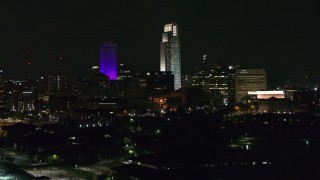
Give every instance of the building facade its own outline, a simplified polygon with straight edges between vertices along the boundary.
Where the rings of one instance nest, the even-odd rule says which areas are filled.
[[[173,83],[174,79],[174,76],[172,72],[168,71],[164,72],[160,71],[148,71],[150,72],[141,73],[140,75],[139,82],[140,82],[139,86],[146,89],[147,93],[153,95],[168,95],[174,91]]]
[[[211,96],[211,99],[213,104],[219,106],[226,106],[228,103],[228,70],[226,65],[222,64],[212,64],[202,63],[196,70],[192,75],[190,78],[191,80],[191,86],[194,87],[200,88],[208,92],[210,92]]]
[[[261,91],[266,90],[267,85],[266,84],[266,73],[265,69],[237,69],[236,72],[236,103],[241,103],[243,98],[244,100],[248,95],[248,91]]]
[[[107,43],[102,43],[100,46],[100,72],[109,77],[110,80],[116,80],[117,78],[117,44],[115,43],[105,42]]]
[[[229,65],[228,68],[228,105],[231,106],[235,105],[236,101],[236,82],[235,84],[236,71],[239,67],[240,69],[240,65]]]
[[[174,23],[170,23],[172,24],[166,24],[164,27],[164,31],[162,34],[162,40],[160,44],[160,71],[172,71],[174,75],[174,90],[179,90],[181,87],[181,62],[180,47],[180,43],[178,29],[178,25]]]

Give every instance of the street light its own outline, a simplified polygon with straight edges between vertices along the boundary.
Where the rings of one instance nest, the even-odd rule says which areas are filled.
[[[52,156],[54,161],[55,160],[58,158],[56,154],[55,154]]]

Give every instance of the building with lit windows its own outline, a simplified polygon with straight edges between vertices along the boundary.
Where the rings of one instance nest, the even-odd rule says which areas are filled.
[[[28,81],[20,80],[22,81],[7,81],[5,85],[5,95],[6,93],[5,103],[8,108],[8,110],[13,111],[20,111],[18,112],[27,111],[31,111],[35,109],[35,105],[36,95],[34,92],[34,89]]]
[[[286,98],[286,92],[282,90],[281,91],[277,90],[272,90],[274,91],[250,91],[248,92],[248,96],[252,97],[252,99],[256,99],[258,103],[260,111],[272,113],[288,113],[292,111],[292,103],[290,99]]]
[[[174,75],[174,90],[179,90],[181,87],[181,65],[180,44],[178,28],[178,25],[174,23],[170,23],[172,24],[166,24],[164,27],[164,31],[162,34],[162,40],[160,44],[160,71],[172,71]]]
[[[266,73],[265,69],[237,69],[236,72],[236,79],[235,77],[236,83],[236,102],[238,103],[242,102],[242,99],[246,99],[248,96],[248,92],[251,91],[261,91],[266,90],[267,85],[266,84]]]
[[[49,75],[45,78],[47,78],[47,82],[49,95],[53,95],[59,92],[63,92],[67,90],[67,77],[66,75],[58,74],[51,74],[53,75]]]
[[[109,80],[116,80],[117,78],[117,44],[115,43],[105,42],[100,45],[100,72],[109,77]]]
[[[139,85],[140,87],[145,89],[148,94],[153,95],[167,95],[171,94],[174,90],[173,84],[174,78],[174,76],[172,72],[168,71],[164,72],[158,71],[148,71],[150,72],[145,72],[140,74],[139,79]]]
[[[194,87],[200,88],[208,92],[210,92],[211,96],[212,104],[220,106],[224,106],[228,104],[228,70],[226,65],[222,64],[212,64],[202,63],[195,71],[190,77],[191,81],[191,86]]]
[[[118,80],[131,80],[133,76],[132,77],[132,73],[129,67],[124,64],[119,64],[119,69]]]

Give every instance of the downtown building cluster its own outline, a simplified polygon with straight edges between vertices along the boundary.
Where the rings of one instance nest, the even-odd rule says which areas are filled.
[[[118,63],[117,52],[117,43],[111,42],[104,42],[100,44],[100,65],[88,69],[90,75],[83,77],[60,72],[61,73],[48,74],[36,80],[4,80],[0,71],[0,105],[4,118],[9,116],[10,112],[27,112],[23,118],[28,120],[32,119],[56,122],[66,119],[90,120],[94,119],[109,120],[116,116],[137,115],[161,115],[162,112],[175,111],[179,108],[188,110],[197,109],[208,109],[213,111],[230,107],[238,111],[255,111],[281,113],[303,112],[317,110],[319,106],[319,96],[318,91],[295,89],[282,89],[278,91],[267,89],[267,74],[265,69],[261,68],[250,69],[237,65],[232,65],[224,63],[207,63],[207,54],[197,61],[202,62],[188,75],[181,75],[181,49],[178,24],[172,23],[164,26],[160,44],[160,71],[133,72],[129,65]]]

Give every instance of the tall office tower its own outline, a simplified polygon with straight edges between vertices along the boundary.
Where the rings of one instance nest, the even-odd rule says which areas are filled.
[[[257,91],[266,90],[266,73],[265,69],[237,69],[236,74],[236,102],[238,103],[242,102],[242,98],[246,98],[247,94],[248,96],[248,91]]]
[[[172,71],[174,75],[174,90],[179,90],[181,87],[181,64],[180,45],[178,29],[178,25],[174,23],[170,23],[172,24],[166,24],[164,27],[164,31],[162,34],[162,40],[160,44],[160,71]]]
[[[228,68],[228,105],[231,106],[235,105],[236,101],[236,82],[235,78],[236,70],[241,66],[239,65],[229,65]]]
[[[100,72],[109,77],[110,80],[116,80],[117,78],[117,44],[115,43],[105,42],[100,45]]]

